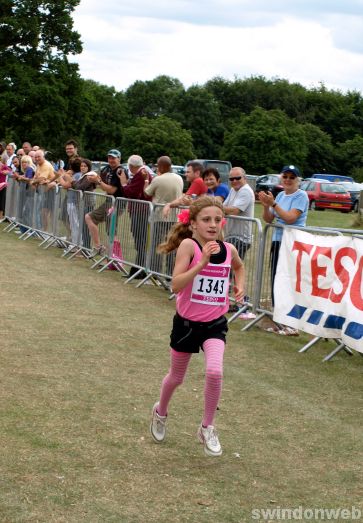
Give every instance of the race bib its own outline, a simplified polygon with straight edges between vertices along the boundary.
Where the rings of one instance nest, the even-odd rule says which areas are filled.
[[[193,302],[219,306],[226,304],[229,282],[230,266],[218,264],[209,264],[194,278],[192,287],[191,300]]]

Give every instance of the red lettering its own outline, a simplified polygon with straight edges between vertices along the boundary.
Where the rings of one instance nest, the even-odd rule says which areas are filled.
[[[321,255],[325,256],[331,259],[332,254],[330,247],[323,247],[317,246],[313,254],[311,261],[312,285],[312,290],[311,294],[314,296],[318,296],[323,298],[328,299],[332,288],[323,289],[318,286],[318,280],[319,276],[326,277],[327,270],[327,266],[322,266],[318,265],[318,256]]]
[[[330,297],[331,301],[335,303],[340,303],[349,285],[350,279],[349,273],[342,264],[342,260],[344,257],[348,257],[352,259],[353,263],[355,264],[357,257],[357,252],[352,248],[348,247],[344,247],[339,250],[336,255],[334,263],[334,267],[336,274],[338,278],[342,284],[342,291],[338,294],[332,290]]]
[[[300,292],[301,294],[301,264],[303,252],[304,253],[310,254],[313,248],[313,245],[308,244],[298,241],[294,241],[293,247],[292,250],[297,250],[298,252],[297,258],[296,261],[296,286],[295,288],[296,292]]]
[[[363,262],[363,255],[360,259],[358,268],[356,273],[353,279],[350,291],[350,296],[352,304],[359,310],[363,311],[363,307],[362,284]]]

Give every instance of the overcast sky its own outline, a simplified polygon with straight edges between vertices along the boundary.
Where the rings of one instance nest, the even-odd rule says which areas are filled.
[[[73,15],[76,30],[80,33],[83,44],[83,53],[74,59],[79,63],[81,76],[123,91],[137,80],[150,80],[162,74],[177,78],[187,87],[193,84],[203,84],[214,77],[219,76],[232,80],[236,77],[264,76],[268,79],[282,78],[311,87],[324,83],[326,87],[333,89],[363,91],[363,0],[102,0],[82,0]]]

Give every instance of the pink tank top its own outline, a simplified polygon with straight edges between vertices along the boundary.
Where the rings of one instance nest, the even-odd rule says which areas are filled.
[[[229,299],[228,295],[231,264],[231,251],[229,243],[224,243],[227,252],[225,262],[218,264],[210,263],[202,269],[188,285],[177,294],[176,299],[176,309],[178,314],[183,317],[192,321],[207,322],[218,318],[227,312],[229,307]],[[202,253],[197,243],[193,241],[194,245],[194,256],[188,268],[195,266],[201,259]]]

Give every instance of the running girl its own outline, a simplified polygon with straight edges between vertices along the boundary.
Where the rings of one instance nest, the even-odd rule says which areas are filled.
[[[199,440],[204,446],[205,453],[209,456],[221,456],[222,450],[214,424],[214,419],[221,393],[223,370],[223,357],[228,326],[224,314],[228,311],[229,303],[228,295],[231,266],[233,269],[235,282],[234,291],[236,301],[240,302],[243,298],[244,274],[244,267],[235,247],[229,243],[221,241],[224,216],[222,203],[213,197],[203,196],[193,202],[189,209],[181,212],[165,243],[160,246],[161,251],[167,253],[177,250],[175,265],[172,280],[172,289],[176,294],[176,308],[171,335],[171,366],[161,385],[160,399],[153,405],[150,429],[154,442],[161,443],[166,435],[166,425],[169,402],[177,386],[183,382],[192,353],[198,353],[200,348],[204,351],[205,368],[204,413],[197,435]]]

